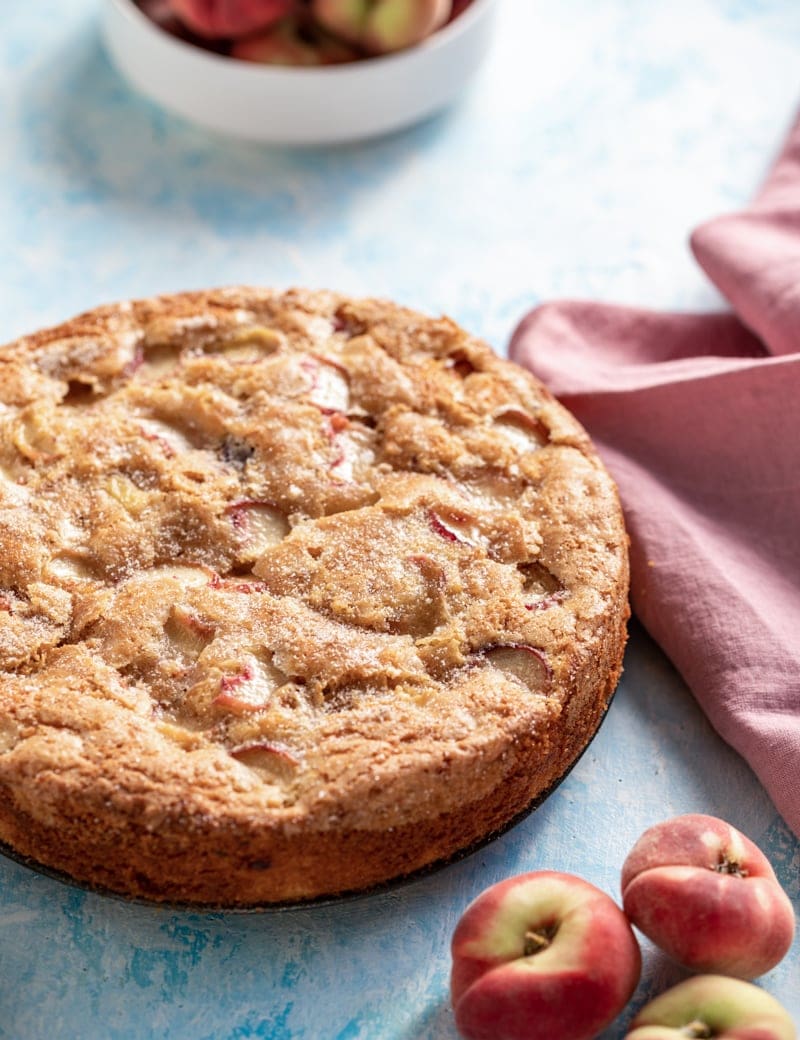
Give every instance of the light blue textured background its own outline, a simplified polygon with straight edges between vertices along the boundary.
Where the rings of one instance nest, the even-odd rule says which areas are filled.
[[[697,221],[743,203],[758,183],[800,100],[800,6],[787,0],[567,0],[557,3],[504,0],[491,61],[455,109],[412,131],[358,147],[290,152],[213,140],[134,97],[110,68],[97,37],[97,0],[35,0],[3,7],[0,58],[0,341],[102,302],[153,292],[238,282],[319,286],[389,296],[431,312],[446,311],[503,350],[516,320],[537,300],[570,294],[686,310],[719,304],[685,250],[686,233]],[[189,914],[133,906],[73,890],[5,861],[0,862],[0,1037],[12,1040],[83,1040],[303,1038],[314,1040],[454,1040],[447,998],[448,940],[462,908],[487,884],[523,870],[547,867],[579,873],[618,898],[619,868],[627,850],[646,825],[681,811],[705,811],[728,818],[763,846],[800,911],[800,848],[745,765],[714,735],[670,665],[634,625],[622,686],[599,736],[565,783],[534,815],[480,854],[391,894],[329,908],[256,916]],[[633,1009],[682,974],[645,943],[645,974],[630,1009],[602,1038],[620,1040]],[[761,983],[800,1019],[800,942]]]

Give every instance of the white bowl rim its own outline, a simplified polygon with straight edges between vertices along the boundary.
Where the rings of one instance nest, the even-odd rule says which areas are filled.
[[[176,37],[159,26],[132,0],[107,0],[126,18],[136,23],[138,29],[151,34],[154,43],[184,55],[191,54],[196,60],[208,62],[209,66],[230,70],[233,62],[238,74],[258,80],[281,79],[286,76],[310,80],[316,78],[320,80],[357,74],[359,70],[376,70],[379,66],[396,65],[412,59],[421,52],[430,53],[447,46],[450,42],[469,30],[473,21],[477,20],[497,0],[473,0],[459,16],[416,45],[391,53],[360,58],[355,61],[316,67],[260,64],[222,55]]]

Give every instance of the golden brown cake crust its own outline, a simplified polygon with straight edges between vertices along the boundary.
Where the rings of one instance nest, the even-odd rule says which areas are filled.
[[[332,293],[235,288],[105,306],[0,350],[0,839],[18,852],[83,881],[144,898],[224,905],[296,901],[367,888],[450,857],[504,827],[564,773],[594,733],[620,673],[627,616],[627,542],[615,489],[581,427],[536,380],[445,319],[428,318],[383,301],[347,299]]]

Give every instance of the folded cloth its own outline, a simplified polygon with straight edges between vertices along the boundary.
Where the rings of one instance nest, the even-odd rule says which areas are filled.
[[[719,734],[749,762],[789,825],[800,837],[800,119],[759,195],[747,211],[709,221],[691,236],[695,257],[733,306],[734,314],[666,314],[571,300],[543,305],[524,318],[511,338],[510,357],[533,370],[585,425],[618,483],[631,539],[631,599],[634,612],[678,668]]]

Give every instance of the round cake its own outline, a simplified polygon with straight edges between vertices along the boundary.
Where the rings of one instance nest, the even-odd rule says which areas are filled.
[[[104,307],[0,349],[0,840],[15,853],[90,885],[139,898],[223,907],[297,902],[367,889],[448,860],[508,826],[562,777],[593,736],[619,678],[629,611],[627,541],[615,487],[580,425],[533,377],[445,318],[432,319],[383,301],[349,299],[332,293],[238,288],[168,296]]]

